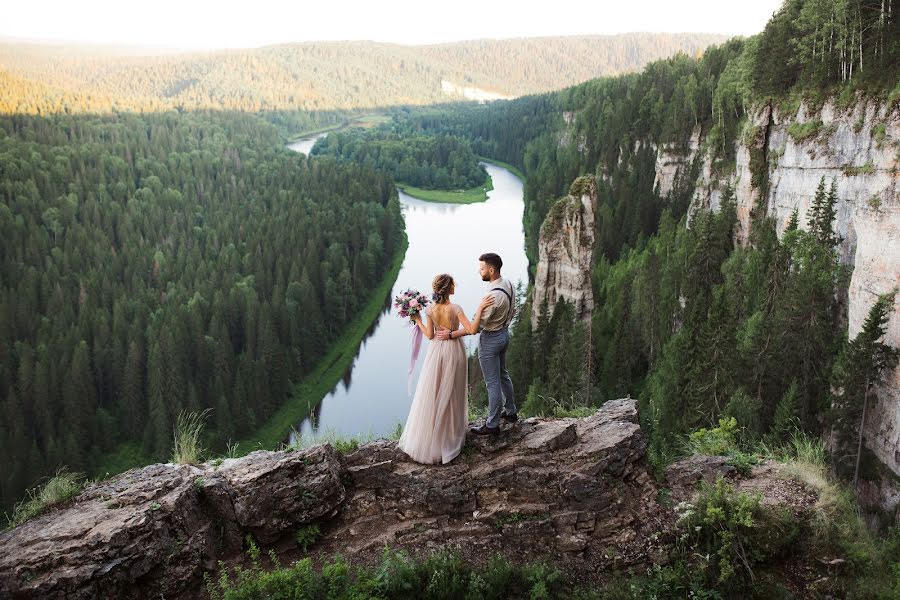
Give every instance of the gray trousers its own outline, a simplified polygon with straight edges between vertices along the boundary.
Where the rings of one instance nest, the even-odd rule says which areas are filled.
[[[488,394],[488,417],[485,425],[492,428],[499,426],[500,421],[501,407],[505,408],[507,414],[516,414],[517,410],[514,399],[513,385],[506,364],[506,355],[510,338],[508,326],[498,331],[481,331],[479,342],[479,358]]]

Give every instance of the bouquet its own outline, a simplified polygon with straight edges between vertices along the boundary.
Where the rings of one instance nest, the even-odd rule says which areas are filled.
[[[409,289],[395,297],[395,306],[398,310],[398,316],[408,318],[418,314],[424,310],[429,301],[425,295],[415,290]]]
[[[412,321],[411,317],[420,314],[428,304],[429,300],[425,295],[415,290],[407,289],[406,291],[396,296],[394,304],[398,311],[398,316],[406,318],[410,318],[409,324],[413,326],[412,337],[412,352],[408,370],[408,394],[412,395],[412,374],[419,352],[423,335],[419,327]]]

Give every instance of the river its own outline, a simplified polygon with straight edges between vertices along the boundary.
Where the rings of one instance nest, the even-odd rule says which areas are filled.
[[[485,202],[464,205],[422,201],[399,191],[409,244],[403,263],[384,308],[375,320],[360,345],[353,363],[332,391],[322,399],[310,416],[294,427],[304,439],[332,432],[343,437],[388,435],[398,423],[404,424],[413,398],[407,392],[407,371],[410,357],[411,329],[394,311],[391,301],[395,295],[408,288],[417,289],[430,295],[432,278],[439,273],[449,273],[455,278],[456,290],[450,301],[460,304],[470,317],[484,293],[489,289],[487,282],[482,282],[478,272],[478,257],[484,252],[496,252],[503,260],[503,276],[527,285],[527,260],[524,249],[523,212],[523,182],[508,170],[483,162],[494,182]],[[307,154],[319,136],[291,143],[287,148]],[[420,355],[414,370],[414,386],[430,341],[423,339]],[[477,335],[463,337],[470,356],[475,351],[478,339]],[[285,440],[294,443],[296,434],[290,431]]]

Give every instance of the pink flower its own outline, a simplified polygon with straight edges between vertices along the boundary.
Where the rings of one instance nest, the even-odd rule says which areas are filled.
[[[410,306],[415,307],[419,306],[419,304],[418,300],[414,298],[410,302]]]

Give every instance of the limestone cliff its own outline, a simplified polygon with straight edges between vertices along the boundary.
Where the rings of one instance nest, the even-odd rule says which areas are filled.
[[[843,239],[840,248],[841,261],[853,267],[848,293],[849,338],[855,338],[877,296],[900,285],[900,198],[898,194],[898,150],[900,146],[900,111],[872,101],[862,101],[842,109],[832,99],[815,112],[805,104],[786,115],[768,103],[751,112],[742,140],[736,142],[736,160],[733,172],[713,175],[710,157],[703,155],[691,208],[704,207],[718,209],[723,179],[730,180],[736,192],[740,242],[748,241],[752,210],[757,207],[776,219],[778,234],[782,233],[794,209],[798,211],[800,226],[804,226],[819,179],[824,176],[827,184],[836,179],[838,199],[835,229]],[[867,444],[884,464],[900,476],[900,367],[888,375],[867,418]],[[662,197],[670,191],[676,178],[687,173],[701,143],[696,131],[679,153],[667,146],[658,149],[656,180]],[[900,295],[887,327],[886,343],[900,348]]]
[[[597,193],[596,180],[591,176],[577,178],[571,187],[569,195],[558,200],[551,208],[540,229],[539,254],[533,294],[532,327],[536,327],[542,304],[546,301],[548,310],[552,311],[558,299],[562,298],[574,304],[577,318],[589,320],[593,306],[591,271],[595,233],[594,228]]]

